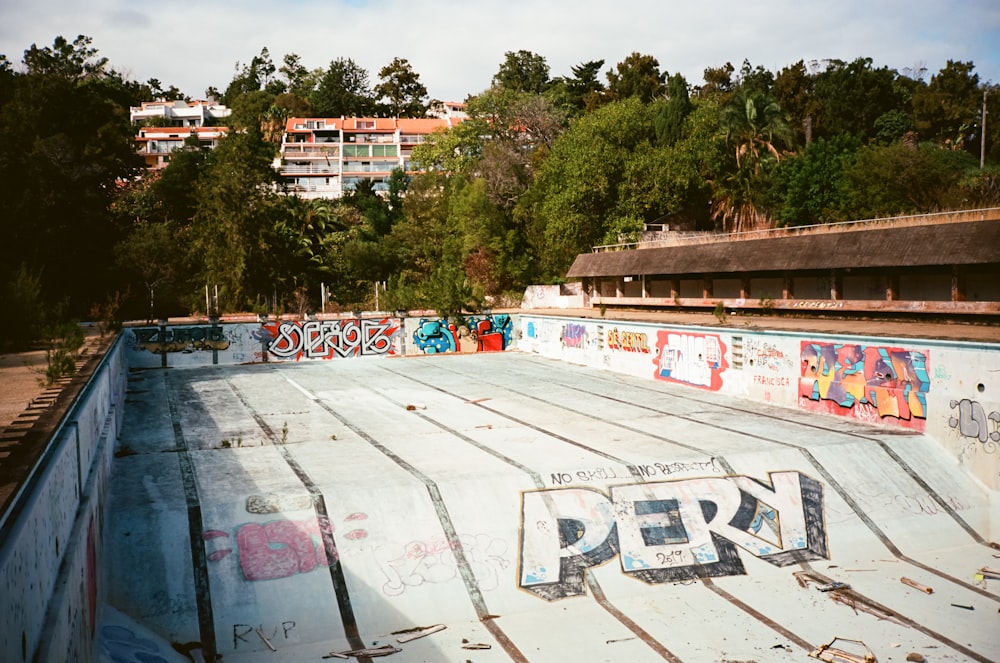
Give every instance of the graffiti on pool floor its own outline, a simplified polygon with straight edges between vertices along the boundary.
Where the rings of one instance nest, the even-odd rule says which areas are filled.
[[[725,345],[717,334],[685,334],[661,330],[657,332],[655,370],[654,376],[658,379],[681,383],[715,391],[722,388],[722,374],[728,367],[725,357]]]
[[[250,581],[279,579],[328,567],[337,562],[339,558],[338,550],[332,544],[328,550],[327,542],[333,543],[334,528],[328,518],[312,518],[301,520],[275,520],[264,523],[251,522],[240,525],[232,536],[228,532],[215,529],[203,531],[202,537],[206,545],[208,561],[219,562],[236,552],[243,578]],[[365,513],[355,513],[344,519],[352,525],[341,537],[348,540],[355,541],[366,538],[368,534],[366,530],[357,526],[355,521],[367,520]],[[231,545],[235,541],[235,551]]]
[[[269,323],[262,326],[269,338],[268,351],[271,356],[280,359],[330,359],[344,357],[393,354],[393,339],[399,329],[399,321],[391,318],[379,319],[361,319],[355,318],[329,321],[285,321]]]
[[[510,343],[513,326],[509,314],[496,314],[498,315],[471,316],[466,319],[464,324],[460,325],[445,318],[437,319],[420,318],[413,335],[413,340],[416,347],[425,354],[436,354],[453,352],[498,352],[506,349]]]
[[[801,348],[800,404],[806,409],[850,416],[867,421],[884,423],[888,416],[903,426],[923,430],[927,414],[926,395],[930,387],[928,372],[928,353],[886,347],[802,341]]]
[[[101,628],[100,637],[100,646],[103,660],[108,660],[114,663],[166,663],[167,659],[162,656],[158,644],[151,640],[135,634],[130,628],[116,625],[106,625]]]
[[[677,582],[696,578],[746,574],[739,552],[748,553],[779,567],[828,557],[823,505],[823,486],[817,481],[796,471],[771,472],[767,483],[745,476],[711,477],[611,486],[609,495],[589,487],[545,489],[522,493],[521,549],[519,563],[519,586],[549,601],[584,594],[584,570],[619,556],[623,573],[649,583]]]
[[[386,596],[398,596],[410,589],[424,585],[444,583],[455,580],[460,580],[461,576],[451,543],[443,536],[424,541],[412,541],[403,546],[381,546],[373,550],[376,560],[387,580],[381,588]],[[510,566],[510,561],[507,557],[508,544],[502,540],[485,534],[459,536],[459,542],[465,559],[475,576],[479,589],[487,591],[499,588],[502,571]]]

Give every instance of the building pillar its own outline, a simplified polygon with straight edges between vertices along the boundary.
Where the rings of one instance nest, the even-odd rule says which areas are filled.
[[[899,289],[900,283],[899,275],[895,273],[887,275],[886,286],[886,301],[899,301]]]
[[[966,279],[957,266],[956,265],[953,269],[951,284],[951,300],[954,302],[959,302],[966,301]]]

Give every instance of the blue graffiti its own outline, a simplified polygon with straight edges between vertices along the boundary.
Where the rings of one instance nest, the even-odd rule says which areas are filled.
[[[510,345],[513,328],[512,320],[508,314],[495,314],[497,315],[469,316],[461,327],[445,318],[432,320],[421,317],[413,334],[414,344],[425,354],[457,352],[460,346],[460,339],[472,339],[476,344],[476,350],[481,352],[492,351],[502,351]]]
[[[436,320],[429,320],[421,318],[413,335],[414,341],[417,347],[426,354],[430,354],[450,352],[455,352],[458,346],[455,325],[448,322],[447,318]]]

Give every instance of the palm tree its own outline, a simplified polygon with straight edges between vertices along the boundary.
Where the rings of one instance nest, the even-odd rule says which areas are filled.
[[[758,191],[762,164],[769,159],[780,160],[781,154],[777,146],[791,139],[786,115],[774,100],[766,94],[739,89],[720,113],[720,124],[725,133],[725,142],[732,148],[736,166],[732,172],[715,181],[711,214],[713,219],[729,232],[741,232],[770,226],[770,217],[760,208]]]

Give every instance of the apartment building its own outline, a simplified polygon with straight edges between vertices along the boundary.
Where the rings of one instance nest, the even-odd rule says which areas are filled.
[[[192,137],[197,139],[199,147],[205,150],[214,149],[229,130],[225,127],[215,127],[192,126],[188,127],[143,127],[139,129],[136,141],[139,147],[139,154],[143,157],[146,167],[151,170],[158,170],[167,166],[173,152],[183,147],[188,139]]]
[[[156,101],[144,102],[138,107],[130,107],[130,118],[132,123],[136,124],[144,121],[178,127],[200,127],[216,125],[224,122],[231,115],[231,109],[212,100],[195,100],[190,102],[182,100],[168,101],[161,99]]]
[[[412,149],[435,131],[443,131],[460,123],[464,117],[408,118],[343,118],[290,118],[287,122],[276,167],[288,192],[303,198],[338,198],[364,180],[370,180],[377,191],[387,190],[389,177],[394,169],[413,170]]]

